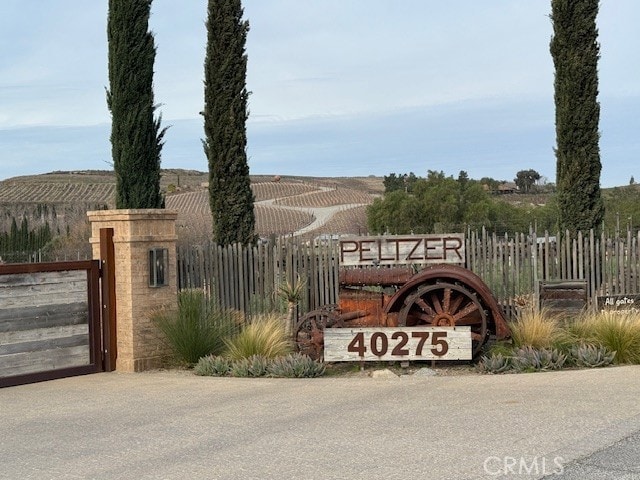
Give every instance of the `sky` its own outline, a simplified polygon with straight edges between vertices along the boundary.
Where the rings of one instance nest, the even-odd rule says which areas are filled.
[[[411,172],[424,177],[430,169],[456,177],[462,169],[475,179],[484,177],[512,181],[520,170],[536,169],[548,182],[555,182],[554,71],[548,45],[552,34],[549,0],[269,0],[243,0],[244,16],[249,22],[247,87],[250,92],[247,151],[251,175],[375,176]],[[61,170],[111,169],[110,117],[105,98],[108,79],[106,24],[108,4],[107,0],[0,0],[0,179]],[[206,44],[206,0],[153,0],[150,24],[157,48],[153,93],[167,131],[161,167],[208,170],[203,148],[203,66]],[[601,57],[599,64],[602,187],[626,185],[632,176],[640,180],[640,75],[640,63],[635,60],[640,49],[640,3],[636,0],[602,0],[598,20]]]

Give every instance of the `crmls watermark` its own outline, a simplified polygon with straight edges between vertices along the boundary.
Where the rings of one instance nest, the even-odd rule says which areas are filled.
[[[549,458],[542,456],[527,457],[523,456],[519,457],[507,456],[501,457],[495,456],[491,456],[486,458],[483,464],[484,472],[492,476],[515,475],[560,475],[564,473],[564,459],[560,457]]]

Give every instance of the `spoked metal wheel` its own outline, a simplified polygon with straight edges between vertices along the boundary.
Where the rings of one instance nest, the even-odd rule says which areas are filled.
[[[306,355],[315,360],[322,360],[324,347],[324,332],[325,328],[338,327],[344,327],[344,322],[341,317],[339,312],[326,309],[320,309],[312,311],[300,318],[294,333],[294,339],[299,352]]]
[[[487,337],[487,315],[475,292],[463,285],[457,283],[437,282],[437,283],[418,286],[415,291],[407,296],[399,313],[398,322],[400,326],[426,325],[431,326],[470,326],[472,334],[472,347],[474,356],[479,352]]]

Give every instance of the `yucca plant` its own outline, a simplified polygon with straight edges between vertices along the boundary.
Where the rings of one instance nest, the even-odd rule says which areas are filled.
[[[255,316],[251,323],[246,325],[236,336],[224,338],[225,352],[228,357],[234,360],[244,358],[248,358],[254,355],[260,355],[267,358],[273,358],[278,356],[285,355],[293,351],[293,345],[289,337],[285,332],[285,327],[280,317],[275,314]]]
[[[243,317],[236,311],[219,307],[215,302],[209,301],[201,290],[191,290],[184,290],[178,293],[178,307],[176,311],[163,309],[157,310],[151,314],[151,319],[159,329],[177,361],[189,365],[195,365],[200,358],[210,354],[221,354],[225,347],[224,339],[236,333]]]
[[[287,335],[292,335],[295,321],[295,309],[302,298],[304,291],[305,283],[298,274],[296,281],[294,282],[287,280],[281,283],[278,288],[278,295],[282,298],[287,301],[287,322],[285,330]]]

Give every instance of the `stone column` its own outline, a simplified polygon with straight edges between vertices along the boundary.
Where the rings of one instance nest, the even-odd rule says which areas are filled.
[[[115,254],[117,352],[116,371],[135,372],[158,367],[168,352],[161,340],[156,327],[150,319],[150,313],[158,307],[177,308],[177,286],[176,231],[175,224],[178,212],[159,209],[94,210],[87,213],[91,226],[91,241],[94,259],[100,258],[100,228],[114,228],[113,238]],[[149,277],[149,250],[158,249],[167,249],[168,257],[168,270],[165,274],[165,286],[150,286]]]

